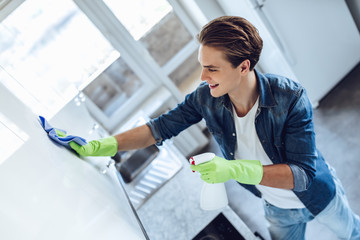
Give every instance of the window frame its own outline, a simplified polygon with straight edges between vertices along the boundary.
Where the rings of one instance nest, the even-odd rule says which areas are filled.
[[[138,77],[143,84],[134,94],[109,117],[89,98],[87,98],[87,105],[92,116],[110,132],[114,131],[118,127],[143,103],[160,88],[164,88],[168,90],[172,96],[176,103],[183,100],[184,95],[172,81],[169,76],[174,70],[187,60],[188,57],[197,50],[198,46],[197,42],[194,37],[179,51],[168,61],[161,67],[156,62],[145,47],[138,41],[136,41],[106,4],[103,0],[72,0],[78,7],[104,36],[115,49],[120,52],[122,58],[127,65]],[[175,0],[167,0],[182,23],[193,37],[198,31],[198,27],[193,23],[195,22],[186,11],[183,5],[179,2]],[[14,0],[9,2],[1,11],[0,20],[5,18],[25,1],[23,0]],[[88,80],[78,90],[83,90],[97,76],[90,76]],[[99,69],[98,74],[106,69]]]
[[[158,79],[157,75],[152,69],[156,68],[154,61],[148,54],[146,50],[142,48],[141,44],[135,41],[126,29],[102,0],[94,0],[90,1],[84,0],[73,0],[79,8],[99,30],[116,50],[120,52],[121,56],[129,67],[139,78],[142,83],[141,88],[134,94],[109,117],[93,102],[88,97],[86,101],[89,110],[93,116],[97,120],[110,132],[114,131],[121,123],[127,119],[130,114],[137,108],[159,88],[161,83]]]
[[[168,0],[169,4],[173,6],[173,10],[185,27],[194,38],[188,43],[166,63],[161,68],[156,62],[144,46],[140,42],[135,40],[125,27],[109,8],[103,0],[73,0],[75,3],[83,12],[103,34],[107,38],[114,48],[120,52],[125,61],[139,77],[143,82],[143,87],[134,95],[123,105],[111,117],[107,117],[92,101],[88,101],[88,107],[93,116],[111,132],[124,122],[129,115],[135,111],[138,107],[159,88],[164,87],[169,91],[177,102],[183,101],[184,95],[170,79],[169,75],[179,66],[193,53],[198,50],[198,44],[194,36],[198,32],[198,28],[182,6],[176,0]]]

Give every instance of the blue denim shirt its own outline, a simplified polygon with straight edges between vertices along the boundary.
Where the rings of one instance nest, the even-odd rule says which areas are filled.
[[[305,90],[300,84],[287,78],[271,74],[261,74],[255,70],[260,96],[255,122],[255,127],[260,141],[265,151],[274,164],[284,163],[290,165],[294,176],[294,192],[312,214],[316,215],[323,210],[335,195],[335,186],[327,164],[315,145],[315,136],[312,117],[312,107]],[[158,146],[165,140],[177,135],[186,128],[204,119],[208,129],[212,134],[219,145],[225,158],[233,161],[237,138],[232,109],[232,104],[228,95],[216,98],[211,96],[208,85],[204,82],[193,92],[185,97],[185,100],[172,110],[146,123],[150,128]],[[260,198],[261,194],[254,185],[240,184]]]

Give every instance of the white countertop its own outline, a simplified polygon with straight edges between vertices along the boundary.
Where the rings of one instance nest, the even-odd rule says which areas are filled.
[[[111,158],[80,158],[73,152],[51,141],[41,126],[35,114],[14,96],[0,85],[0,111],[11,128],[21,130],[21,143],[18,148],[13,154],[2,161],[0,165],[0,226],[0,233],[1,239],[34,239],[39,240],[46,239],[85,239],[90,240],[107,239],[146,239],[144,234],[124,191],[110,171],[104,174],[102,170]],[[100,137],[96,131],[92,131],[95,122],[88,114],[86,110],[72,101],[52,119],[47,119],[52,126],[66,130],[71,134],[81,136],[89,140]]]

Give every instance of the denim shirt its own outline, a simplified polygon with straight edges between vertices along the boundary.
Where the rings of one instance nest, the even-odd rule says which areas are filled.
[[[271,74],[262,74],[255,70],[259,93],[259,106],[257,110],[255,121],[256,132],[265,152],[274,164],[289,164],[294,176],[294,187],[293,191],[314,216],[324,209],[335,195],[335,185],[327,164],[320,152],[316,149],[312,115],[312,107],[305,90],[300,84],[284,77]],[[208,129],[212,134],[219,145],[224,157],[229,160],[233,160],[236,146],[237,139],[232,109],[232,104],[228,95],[215,98],[211,96],[209,86],[204,82],[193,92],[187,95],[182,103],[169,112],[147,122],[158,145],[161,145],[163,141],[177,135],[186,128],[204,119]],[[240,184],[260,198],[261,194],[254,185]]]

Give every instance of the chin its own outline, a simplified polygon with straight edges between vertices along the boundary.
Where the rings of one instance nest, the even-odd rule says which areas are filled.
[[[225,94],[217,93],[216,91],[212,92],[214,91],[210,91],[211,96],[215,98],[217,98],[222,96]]]

